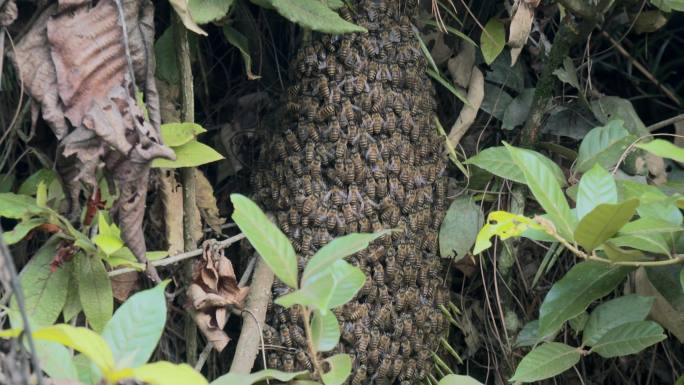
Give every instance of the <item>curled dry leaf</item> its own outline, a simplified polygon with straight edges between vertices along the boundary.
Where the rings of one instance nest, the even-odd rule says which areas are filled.
[[[517,9],[516,10],[511,21],[509,35],[508,45],[512,48],[511,53],[511,65],[515,64],[523,47],[526,42],[531,30],[534,17],[534,11],[539,1],[533,1],[519,0]]]
[[[227,320],[228,311],[227,307],[232,306],[241,307],[248,292],[248,287],[239,287],[231,262],[224,256],[222,248],[216,246],[214,241],[206,241],[203,245],[203,252],[202,259],[197,266],[193,275],[193,282],[188,289],[187,294],[190,307],[199,328],[205,336],[213,345],[216,350],[220,352],[225,348],[230,340],[228,336],[223,330]]]
[[[195,170],[196,178],[196,203],[202,218],[216,233],[221,233],[221,225],[225,222],[225,218],[221,218],[219,212],[216,199],[214,195],[214,191],[209,181],[203,173],[199,170]]]
[[[463,88],[467,88],[470,81],[472,70],[475,63],[476,54],[475,47],[469,44],[463,44],[459,53],[455,56],[449,59],[447,64],[449,72],[455,84]]]
[[[159,132],[159,101],[153,74],[154,66],[152,43],[154,34],[152,1],[146,0],[124,0],[122,16],[113,0],[103,0],[92,6],[91,2],[63,0],[45,9],[17,44],[11,58],[35,106],[40,108],[42,117],[51,128],[58,140],[57,169],[65,186],[70,220],[77,220],[81,212],[80,196],[83,185],[93,189],[97,186],[96,173],[104,169],[108,179],[115,181],[120,192],[118,201],[114,204],[112,216],[122,229],[122,238],[141,262],[146,262],[142,225],[150,161],[158,157],[174,159],[173,151],[162,144]],[[136,102],[134,93],[137,86],[141,89],[145,98],[148,120]]]
[[[469,105],[464,105],[459,114],[459,116],[449,132],[448,139],[454,147],[457,146],[460,140],[474,121],[484,98],[484,77],[482,73],[477,67],[473,67],[469,85],[467,97]]]

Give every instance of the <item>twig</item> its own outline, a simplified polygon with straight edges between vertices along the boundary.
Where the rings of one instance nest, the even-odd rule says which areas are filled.
[[[154,267],[166,266],[191,258],[201,255],[203,251],[202,247],[170,257],[150,262]],[[216,243],[218,248],[225,248],[242,239],[246,236],[242,233]],[[111,277],[120,275],[126,273],[139,271],[132,268],[122,268],[120,269],[112,270],[107,274]]]
[[[255,273],[250,286],[250,291],[246,302],[245,311],[250,311],[254,317],[247,317],[243,319],[243,324],[241,333],[236,348],[236,352],[231,365],[230,372],[249,374],[252,368],[259,349],[259,345],[256,341],[260,340],[260,330],[265,321],[267,306],[271,298],[271,288],[274,278],[274,274],[260,256],[256,263]]]
[[[680,114],[675,116],[661,121],[653,124],[647,127],[648,132],[652,132],[654,131],[672,124],[674,124],[684,120],[684,114]]]
[[[0,256],[4,262],[6,268],[10,275],[11,286],[16,298],[17,306],[22,318],[23,326],[23,335],[27,338],[34,370],[38,385],[43,385],[43,379],[42,372],[32,336],[31,327],[28,317],[26,313],[23,293],[11,253],[4,241],[2,228],[0,226]]]

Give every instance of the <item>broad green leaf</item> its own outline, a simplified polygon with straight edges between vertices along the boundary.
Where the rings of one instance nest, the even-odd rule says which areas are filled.
[[[203,385],[208,384],[207,380],[190,366],[186,364],[175,364],[163,361],[143,365],[133,369],[134,378],[139,381],[152,385]]]
[[[605,96],[591,101],[591,109],[597,119],[604,125],[614,120],[620,120],[624,123],[624,127],[632,134],[638,137],[648,135],[649,131],[639,117],[631,102],[625,99],[613,96]]]
[[[109,235],[99,234],[94,237],[93,242],[108,256],[113,254],[124,246],[123,240],[121,238]]]
[[[284,283],[293,288],[297,288],[297,278],[298,274],[297,259],[295,252],[286,235],[281,232],[276,225],[272,223],[259,207],[251,200],[241,194],[231,194],[231,201],[234,207],[232,218],[276,276]]]
[[[684,162],[684,148],[678,146],[668,141],[660,139],[655,139],[647,143],[640,143],[635,146],[642,149],[643,149],[655,155],[660,157],[672,159],[678,162]]]
[[[154,44],[155,57],[156,57],[155,77],[170,84],[179,84],[180,80],[180,75],[178,67],[176,49],[176,43],[173,36],[173,25],[164,30]]]
[[[613,204],[618,202],[618,196],[616,183],[612,175],[598,164],[595,164],[590,170],[583,175],[578,186],[576,202],[577,214],[578,220],[581,219],[598,205],[604,203],[609,203]]]
[[[509,93],[505,91],[503,86],[498,86],[488,82],[485,82],[484,87],[484,98],[480,106],[481,110],[486,112],[495,118],[501,121],[502,120],[506,109],[513,99],[513,98]]]
[[[579,333],[583,331],[586,325],[589,315],[586,311],[584,311],[577,316],[569,320],[569,324],[572,329],[575,333],[575,335],[579,335]]]
[[[453,257],[455,262],[466,256],[471,248],[475,243],[478,233],[478,229],[482,228],[484,221],[483,213],[479,206],[474,203],[472,196],[465,195],[455,199],[451,204],[441,225],[439,235],[440,256],[445,257]]]
[[[185,27],[189,30],[201,35],[207,35],[207,33],[196,24],[192,17],[190,9],[188,7],[188,0],[169,0],[169,2],[182,22]]]
[[[165,281],[154,288],[139,292],[127,299],[117,310],[102,331],[102,336],[111,348],[115,362],[124,362],[131,367],[137,367],[147,362],[151,357],[162,334],[166,320],[166,301],[164,290],[169,281]]]
[[[330,357],[325,360],[331,369],[326,373],[322,373],[321,375],[324,385],[339,385],[343,384],[351,372],[352,364],[351,357],[347,354],[337,354]]]
[[[204,133],[206,130],[199,124],[188,122],[181,123],[171,123],[161,124],[160,131],[164,144],[170,147],[177,147],[186,144],[195,139],[197,135]]]
[[[514,346],[519,347],[533,346],[541,342],[551,342],[555,337],[557,333],[554,332],[548,335],[540,337],[538,333],[539,325],[539,320],[533,320],[524,325],[518,334]]]
[[[314,311],[313,317],[311,323],[312,338],[314,346],[318,352],[325,352],[333,349],[338,344],[340,336],[340,328],[335,314],[331,312],[327,312],[324,314],[318,311]]]
[[[318,274],[328,269],[335,262],[367,248],[371,242],[384,235],[389,233],[389,231],[382,231],[377,233],[355,233],[336,238],[324,246],[311,258],[303,272],[302,279],[303,284],[312,279]]]
[[[41,369],[50,376],[51,379],[60,380],[78,380],[78,374],[70,351],[64,346],[54,342],[38,340],[35,340],[34,343]]]
[[[47,207],[47,187],[46,182],[42,181],[40,181],[37,187],[36,196],[36,205],[40,207],[45,208]]]
[[[683,268],[681,269],[680,270],[680,284],[682,287],[683,292],[684,290],[684,268]]]
[[[675,233],[684,231],[684,227],[662,220],[654,218],[650,218],[640,218],[626,224],[620,229],[619,233],[624,235],[647,234],[663,234],[671,236]]]
[[[550,218],[560,235],[571,242],[573,238],[573,231],[575,227],[575,217],[571,212],[567,201],[558,183],[549,167],[532,154],[509,145],[505,144],[510,154],[513,161],[521,170],[525,178],[526,184],[544,210],[548,213]]]
[[[635,322],[626,323],[609,330],[596,342],[591,351],[597,353],[605,358],[617,357],[636,353],[648,347],[667,338],[663,331],[663,327],[652,321],[633,321]]]
[[[265,2],[272,6],[285,18],[305,28],[325,33],[334,34],[341,34],[355,32],[367,32],[366,29],[348,22],[340,17],[340,16],[319,0],[266,0]]]
[[[48,184],[54,180],[57,174],[52,170],[44,168],[39,170],[30,176],[22,183],[17,191],[18,194],[25,195],[35,195],[36,193],[38,184],[42,181]]]
[[[521,236],[526,230],[533,229],[541,230],[538,224],[533,220],[524,216],[510,213],[505,211],[494,211],[489,214],[485,224],[478,233],[473,251],[474,255],[478,254],[492,246],[490,239],[494,236],[498,236],[502,241],[512,237]]]
[[[160,260],[167,257],[169,255],[168,251],[165,251],[162,250],[158,251],[146,251],[145,255],[148,261],[153,261]]]
[[[574,238],[586,251],[592,251],[616,234],[620,228],[630,220],[634,215],[639,202],[637,199],[632,199],[616,204],[602,203],[597,206],[582,218],[578,224],[574,234]]]
[[[223,28],[223,32],[228,42],[239,50],[241,54],[248,79],[251,80],[259,79],[261,77],[256,75],[252,72],[252,60],[249,48],[249,43],[247,38],[240,32],[237,29],[233,28],[227,23]]]
[[[680,12],[684,11],[684,1],[680,0],[652,0],[651,3],[662,10],[666,12],[676,11],[680,11]],[[679,381],[676,383],[679,384]]]
[[[499,20],[495,18],[491,18],[487,23],[481,34],[480,40],[480,44],[483,57],[487,65],[490,65],[502,51],[505,45],[505,29],[503,23]]]
[[[20,219],[34,215],[40,215],[50,212],[46,209],[36,205],[35,199],[29,196],[10,193],[0,193],[0,217],[16,219]]]
[[[295,372],[285,372],[272,369],[267,369],[249,374],[235,373],[228,373],[212,381],[210,385],[250,385],[258,382],[262,382],[268,379],[274,379],[283,382],[288,382],[299,376],[309,373],[305,371]]]
[[[627,323],[644,320],[649,313],[653,304],[654,298],[632,294],[616,298],[605,302],[596,307],[591,313],[587,322],[583,335],[582,344],[586,346],[592,346],[597,343],[606,332],[619,326]]]
[[[76,272],[76,263],[70,263],[68,266],[70,276],[68,288],[66,301],[62,311],[63,318],[66,323],[70,321],[82,311],[82,307],[80,302],[80,298],[78,288],[78,280]]]
[[[225,158],[222,155],[212,148],[195,140],[191,141],[178,147],[173,148],[176,156],[176,160],[170,160],[161,158],[157,158],[152,161],[152,167],[159,168],[171,168],[194,167],[220,160]]]
[[[81,354],[76,354],[73,358],[73,362],[76,368],[79,381],[80,381],[88,385],[95,385],[99,382],[101,375],[97,373],[96,374],[97,370],[87,357]]]
[[[108,276],[102,260],[96,257],[80,254],[75,257],[78,269],[79,293],[80,302],[87,320],[92,328],[96,331],[101,332],[112,316],[113,308],[113,296],[111,282]]]
[[[234,0],[188,0],[187,4],[193,19],[198,24],[204,24],[219,20],[226,16],[234,2]]]
[[[579,263],[572,267],[564,277],[555,283],[547,294],[540,308],[540,318],[539,335],[548,335],[560,329],[565,321],[575,317],[585,310],[589,304],[611,292],[633,269],[632,267],[609,265],[605,263],[589,261]]]
[[[645,234],[623,235],[619,235],[613,238],[612,238],[610,242],[619,247],[626,247],[658,254],[671,255],[671,250],[667,241],[662,234]]]
[[[466,160],[464,163],[475,165],[493,174],[502,178],[511,180],[518,183],[525,184],[525,177],[522,171],[517,165],[513,163],[509,151],[503,146],[498,146],[494,147],[489,147],[481,151],[476,155]],[[558,183],[563,187],[566,183],[565,176],[557,164],[540,153],[531,150],[523,149],[518,149],[533,155],[550,169]]]
[[[0,193],[6,193],[11,191],[15,181],[15,178],[13,173],[0,173]]]
[[[639,250],[634,250],[622,248],[620,245],[616,245],[614,242],[616,238],[607,241],[600,247],[605,254],[608,259],[613,262],[632,261],[644,260],[644,253]]]
[[[365,274],[358,268],[342,260],[337,260],[331,267],[331,273],[333,278],[334,284],[328,306],[331,309],[343,305],[352,299],[364,285],[366,278]]]
[[[483,385],[482,383],[473,378],[469,376],[463,375],[449,374],[441,379],[437,385]]]
[[[8,245],[12,245],[20,241],[27,236],[30,231],[43,224],[46,223],[46,219],[41,217],[37,217],[26,220],[24,220],[15,225],[15,227],[11,231],[3,232],[3,241]]]
[[[113,369],[115,365],[111,351],[104,339],[91,330],[83,327],[75,327],[65,324],[60,324],[43,328],[33,332],[33,337],[36,339],[56,342],[79,352],[86,356],[104,373],[108,373]]]
[[[535,89],[533,88],[529,88],[522,91],[519,95],[515,97],[507,107],[504,113],[502,121],[502,128],[505,129],[511,130],[518,126],[522,125],[527,119],[531,107]]]
[[[279,305],[288,308],[297,304],[312,307],[324,313],[327,311],[334,286],[334,281],[329,273],[328,275],[324,275],[298,290],[289,293],[275,299],[274,302]]]
[[[638,198],[640,202],[637,212],[641,218],[649,218],[658,219],[669,222],[674,225],[680,226],[684,219],[681,211],[676,203],[677,197],[671,197],[662,192],[658,187],[628,180],[617,180],[619,196],[623,199]]]
[[[70,276],[68,268],[62,266],[52,271],[50,264],[55,256],[60,239],[53,237],[40,248],[20,273],[20,281],[24,296],[25,310],[28,317],[36,327],[48,326],[54,323],[59,316],[66,301]],[[20,318],[11,317],[11,323],[13,327],[18,327],[23,324]],[[14,296],[11,302],[10,308],[18,313],[18,308]]]
[[[614,166],[633,138],[624,127],[622,121],[618,120],[612,120],[604,126],[594,128],[585,136],[580,145],[577,159],[574,167],[575,171],[583,173],[589,170],[595,164],[601,165],[604,169],[608,169]]]
[[[570,368],[579,362],[581,355],[578,349],[561,343],[553,342],[543,344],[529,352],[519,363],[514,375],[510,380],[512,382],[516,381],[523,382],[532,382],[541,380],[555,376]]]

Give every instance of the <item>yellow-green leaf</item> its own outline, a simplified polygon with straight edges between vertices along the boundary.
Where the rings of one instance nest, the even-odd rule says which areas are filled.
[[[514,376],[509,380],[512,382],[517,381],[527,383],[541,380],[552,377],[563,372],[578,363],[581,357],[579,349],[561,343],[553,342],[545,343],[534,349],[521,360],[517,367]]]
[[[617,204],[603,203],[598,205],[581,219],[574,233],[575,240],[587,251],[592,251],[616,234],[620,228],[628,222],[634,215],[639,204],[639,200],[635,199],[631,199]]]
[[[170,147],[176,147],[181,146],[195,139],[197,135],[204,133],[206,130],[199,124],[188,122],[181,123],[171,123],[161,124],[160,131],[164,144]]]
[[[196,167],[208,163],[224,159],[223,156],[212,148],[195,140],[191,140],[191,141],[173,149],[176,156],[176,160],[171,160],[160,158],[153,159],[152,167],[159,168],[171,168]]]
[[[43,328],[33,332],[33,338],[38,339],[56,342],[80,352],[91,360],[105,375],[113,370],[115,364],[111,350],[103,338],[91,330],[83,327],[75,327],[65,324],[60,324]]]
[[[635,146],[642,149],[643,149],[655,155],[660,157],[672,159],[678,162],[684,162],[684,148],[680,147],[676,145],[671,142],[661,139],[655,139],[647,143],[640,143]]]
[[[505,45],[505,29],[503,23],[499,20],[495,18],[491,18],[487,23],[481,35],[480,42],[481,50],[486,64],[490,65],[502,51]]]
[[[351,372],[352,364],[351,357],[347,354],[338,354],[324,360],[329,364],[330,370],[326,373],[322,373],[321,375],[324,385],[340,385],[345,382],[345,381]]]
[[[504,211],[496,211],[490,213],[485,224],[479,232],[476,239],[473,254],[478,254],[492,246],[490,239],[496,235],[502,240],[518,236],[528,229],[532,229],[541,230],[541,227],[530,218],[524,216],[511,213]]]
[[[152,385],[204,385],[208,384],[207,380],[190,366],[186,364],[175,364],[168,362],[163,361],[144,365],[133,369],[133,375],[135,379]]]

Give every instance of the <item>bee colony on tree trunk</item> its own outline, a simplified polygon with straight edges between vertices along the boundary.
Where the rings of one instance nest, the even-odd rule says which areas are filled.
[[[436,105],[432,84],[425,74],[426,64],[409,18],[415,14],[416,1],[358,0],[340,11],[344,18],[366,28],[368,32],[337,36],[316,35],[300,49],[291,67],[293,85],[289,88],[280,125],[261,152],[259,170],[253,178],[257,201],[276,216],[278,225],[288,236],[298,254],[300,270],[316,251],[335,237],[356,232],[372,232],[388,229],[398,230],[377,240],[367,249],[348,258],[349,262],[363,270],[368,278],[355,299],[335,311],[341,326],[342,338],[335,352],[351,353],[354,361],[350,384],[415,384],[425,377],[431,367],[431,352],[436,350],[448,323],[437,306],[447,301],[448,293],[438,252],[437,234],[446,209],[446,181],[443,176],[442,143],[432,121]],[[311,369],[301,319],[296,308],[287,309],[274,305],[270,308],[264,335],[266,344],[281,345],[289,349],[272,351],[267,354],[269,367],[288,371]],[[276,281],[273,290],[274,298],[290,291],[285,284]]]

